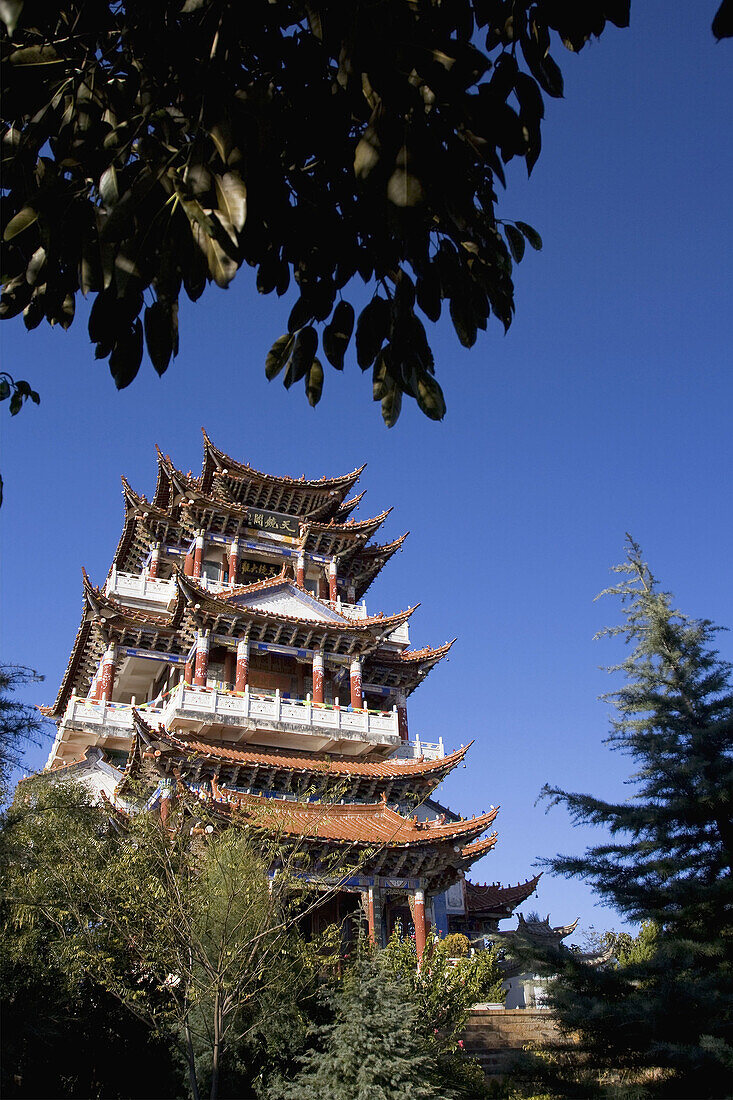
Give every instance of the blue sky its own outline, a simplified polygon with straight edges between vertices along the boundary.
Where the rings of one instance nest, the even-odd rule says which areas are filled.
[[[623,553],[624,532],[632,531],[659,577],[685,611],[733,625],[731,583],[731,241],[733,44],[715,44],[708,26],[717,5],[658,0],[635,6],[630,30],[610,29],[578,56],[555,50],[565,75],[566,98],[548,105],[542,154],[529,183],[522,165],[513,166],[500,214],[532,223],[544,236],[544,252],[528,255],[516,271],[517,317],[506,338],[497,324],[467,353],[442,321],[433,334],[439,375],[449,406],[444,423],[432,424],[407,400],[397,426],[388,432],[371,400],[371,380],[350,361],[343,375],[327,370],[323,401],[311,411],[299,386],[290,393],[263,378],[267,347],[284,329],[290,304],[257,296],[251,272],[243,270],[227,293],[211,287],[196,306],[182,306],[182,352],[162,380],[146,361],[134,385],[120,394],[87,342],[83,307],[69,333],[45,328],[28,334],[17,321],[2,326],[3,366],[41,391],[42,403],[10,420],[3,409],[3,656],[45,673],[46,682],[28,696],[39,703],[54,698],[80,618],[82,564],[97,583],[104,579],[120,532],[123,512],[119,474],[149,495],[155,484],[155,441],[183,468],[200,469],[202,423],[220,448],[269,472],[311,477],[340,473],[367,461],[361,517],[395,506],[382,533],[389,539],[409,528],[411,536],[367,595],[370,609],[391,611],[421,601],[410,628],[415,646],[459,636],[448,661],[437,668],[410,701],[410,731],[452,747],[476,739],[467,763],[440,788],[440,799],[466,815],[500,804],[498,846],[474,869],[474,880],[513,882],[531,875],[536,857],[580,848],[594,834],[571,828],[561,808],[547,814],[534,803],[544,781],[613,798],[623,793],[630,762],[604,747],[609,707],[596,698],[613,684],[599,668],[619,656],[610,642],[592,642],[594,631],[618,619],[613,601],[592,602]],[[587,887],[545,876],[531,905],[558,922],[620,928],[618,915],[596,907]],[[733,659],[731,636],[721,635],[721,651]]]

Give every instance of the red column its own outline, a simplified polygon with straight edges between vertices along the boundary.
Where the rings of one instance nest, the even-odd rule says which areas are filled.
[[[332,558],[329,564],[329,599],[332,604],[335,604],[337,599],[337,562],[335,558]]]
[[[115,647],[110,645],[104,655],[102,660],[101,683],[101,688],[99,698],[107,703],[111,701],[114,688],[115,668]]]
[[[198,631],[196,645],[195,661],[194,686],[206,686],[210,643],[210,636],[208,632]]]
[[[148,574],[151,579],[157,579],[159,571],[160,547],[160,543],[154,543],[151,549],[151,559]]]
[[[356,657],[351,659],[350,672],[351,706],[357,709],[362,709],[362,666],[360,657]]]
[[[249,640],[245,637],[238,642],[236,656],[236,668],[235,691],[240,692],[244,692],[247,686],[248,682],[249,648]]]
[[[194,561],[194,550],[192,545],[186,553],[184,564],[184,575],[188,577],[193,577]]]
[[[368,887],[367,906],[368,932],[369,940],[371,944],[376,945],[377,941],[376,928],[375,900],[374,895],[374,887]]]
[[[319,574],[317,584],[317,595],[319,599],[327,599],[328,588],[325,576]]]
[[[399,692],[396,695],[396,705],[398,721],[398,728],[401,739],[404,741],[408,741],[408,728],[407,713],[406,698],[403,693]]]
[[[201,534],[196,537],[195,543],[193,567],[193,576],[195,580],[201,578],[204,546],[204,538]]]
[[[236,655],[233,650],[227,650],[225,655],[223,677],[225,684],[227,690],[232,690],[235,682],[235,675]]]
[[[229,584],[234,585],[236,581],[239,553],[239,544],[236,537],[231,544],[229,549],[228,568]]]
[[[301,587],[305,587],[305,557],[302,553],[298,555],[296,571],[296,582]]]
[[[165,779],[162,784],[160,803],[159,808],[161,824],[165,827],[167,823],[173,800],[174,790],[174,783],[169,779]]]
[[[419,966],[425,947],[426,941],[425,905],[424,890],[416,890],[414,901],[414,916],[415,938],[417,957]]]
[[[313,675],[313,702],[318,703],[323,703],[324,699],[324,657],[322,649],[314,652],[312,669]]]
[[[184,683],[188,686],[192,685],[193,677],[193,657],[189,656],[185,662],[184,671]]]

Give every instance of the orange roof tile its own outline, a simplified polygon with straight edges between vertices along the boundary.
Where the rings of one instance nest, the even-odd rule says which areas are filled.
[[[240,764],[257,764],[306,771],[318,771],[331,773],[335,776],[363,776],[389,779],[410,778],[417,776],[450,771],[463,759],[472,742],[449,755],[438,760],[428,761],[421,759],[400,764],[389,760],[363,761],[341,756],[330,756],[266,747],[243,746],[232,742],[212,740],[200,737],[175,736],[166,730],[151,730],[151,736],[156,736],[182,751],[211,757],[220,760]]]
[[[542,873],[541,872],[533,878],[515,886],[503,886],[499,883],[485,884],[481,885],[465,880],[465,900],[467,912],[479,912],[487,910],[513,908],[528,898],[535,890]]]
[[[495,819],[498,807],[476,818],[441,824],[405,818],[385,803],[336,805],[320,803],[308,803],[267,798],[219,788],[212,778],[212,789],[215,800],[235,805],[255,825],[284,834],[327,841],[395,846],[421,845],[455,841],[465,837],[473,838],[481,835]],[[476,845],[463,848],[464,855]],[[494,847],[495,833],[494,838],[487,846]]]
[[[327,491],[332,488],[348,490],[358,479],[365,468],[365,464],[347,474],[331,478],[322,477],[316,480],[308,480],[303,477],[297,478],[267,474],[259,471],[245,464],[239,462],[220,450],[212,443],[205,430],[202,428],[205,452],[213,456],[220,468],[225,467],[232,476],[246,477],[299,489]]]
[[[342,615],[339,620],[325,620],[319,621],[308,618],[289,615],[254,605],[240,607],[231,603],[232,597],[241,594],[249,594],[275,587],[284,583],[298,587],[295,582],[280,575],[226,593],[214,594],[205,589],[199,587],[195,580],[176,571],[179,587],[190,602],[194,600],[202,605],[206,604],[229,614],[235,613],[245,614],[287,622],[300,623],[311,628],[332,629],[354,633],[363,633],[371,627],[376,627],[392,629],[408,619],[420,605],[418,604],[390,615],[379,614],[360,619],[349,619]],[[307,594],[313,599],[312,594]]]

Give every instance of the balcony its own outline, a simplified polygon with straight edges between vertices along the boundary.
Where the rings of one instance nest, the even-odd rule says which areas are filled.
[[[400,745],[397,713],[366,710],[355,710],[283,697],[278,691],[274,695],[256,694],[247,690],[241,694],[213,689],[194,688],[179,683],[163,710],[163,721],[167,729],[211,734],[215,732],[227,739],[318,752],[333,752],[355,755],[370,752],[381,747],[387,756]]]
[[[445,749],[442,736],[437,744],[419,740],[401,742],[395,753],[390,757],[391,761],[398,763],[407,763],[422,758],[429,761],[443,759],[445,755]]]
[[[105,587],[105,594],[116,598],[126,604],[160,610],[167,607],[175,597],[176,591],[175,580],[151,579],[144,570],[140,575],[120,572],[113,568]]]
[[[406,763],[421,758],[428,760],[442,759],[446,755],[442,739],[437,743],[399,740],[396,712],[354,711],[271,695],[249,693],[237,694],[211,689],[191,688],[179,683],[163,708],[145,703],[137,708],[151,727],[164,724],[167,729],[212,734],[216,729],[224,739],[300,749],[313,752],[331,751],[351,756],[382,749],[384,757],[398,763]],[[108,703],[72,696],[65,713],[49,761],[76,759],[91,745],[128,749],[133,732],[132,705],[122,703]]]
[[[132,706],[124,703],[110,703],[72,696],[65,712],[61,725],[74,730],[93,733],[107,737],[117,737],[130,738],[133,731]],[[148,705],[142,705],[137,708],[145,719],[156,725],[160,722],[163,711]]]
[[[358,620],[367,618],[367,610],[365,600],[358,604],[354,604],[346,603],[337,598],[336,602],[333,606],[335,611],[347,618],[353,620]]]

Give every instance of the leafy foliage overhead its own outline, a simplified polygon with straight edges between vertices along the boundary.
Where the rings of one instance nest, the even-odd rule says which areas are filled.
[[[324,375],[318,351],[339,371],[353,339],[360,369],[373,371],[373,394],[390,426],[398,418],[403,394],[413,397],[427,416],[440,420],[446,411],[423,318],[436,322],[446,302],[460,344],[471,347],[493,313],[506,330],[514,313],[512,264],[542,241],[529,225],[496,220],[497,182],[505,185],[504,164],[519,156],[530,172],[540,154],[544,96],[563,96],[562,74],[550,51],[557,40],[575,52],[607,24],[628,25],[630,0],[450,0],[247,0],[60,0],[2,0],[3,143],[2,317],[22,315],[29,330],[46,321],[68,327],[73,322],[77,292],[94,296],[88,329],[99,359],[107,359],[117,387],[128,386],[139,370],[144,347],[161,375],[178,351],[178,305],[181,289],[195,301],[211,281],[226,289],[243,263],[255,268],[258,291],[283,295],[293,280],[299,293],[286,327],[267,357],[267,377],[282,374],[286,388],[302,380],[311,405],[320,399]],[[358,316],[341,294],[357,275],[374,293]]]

